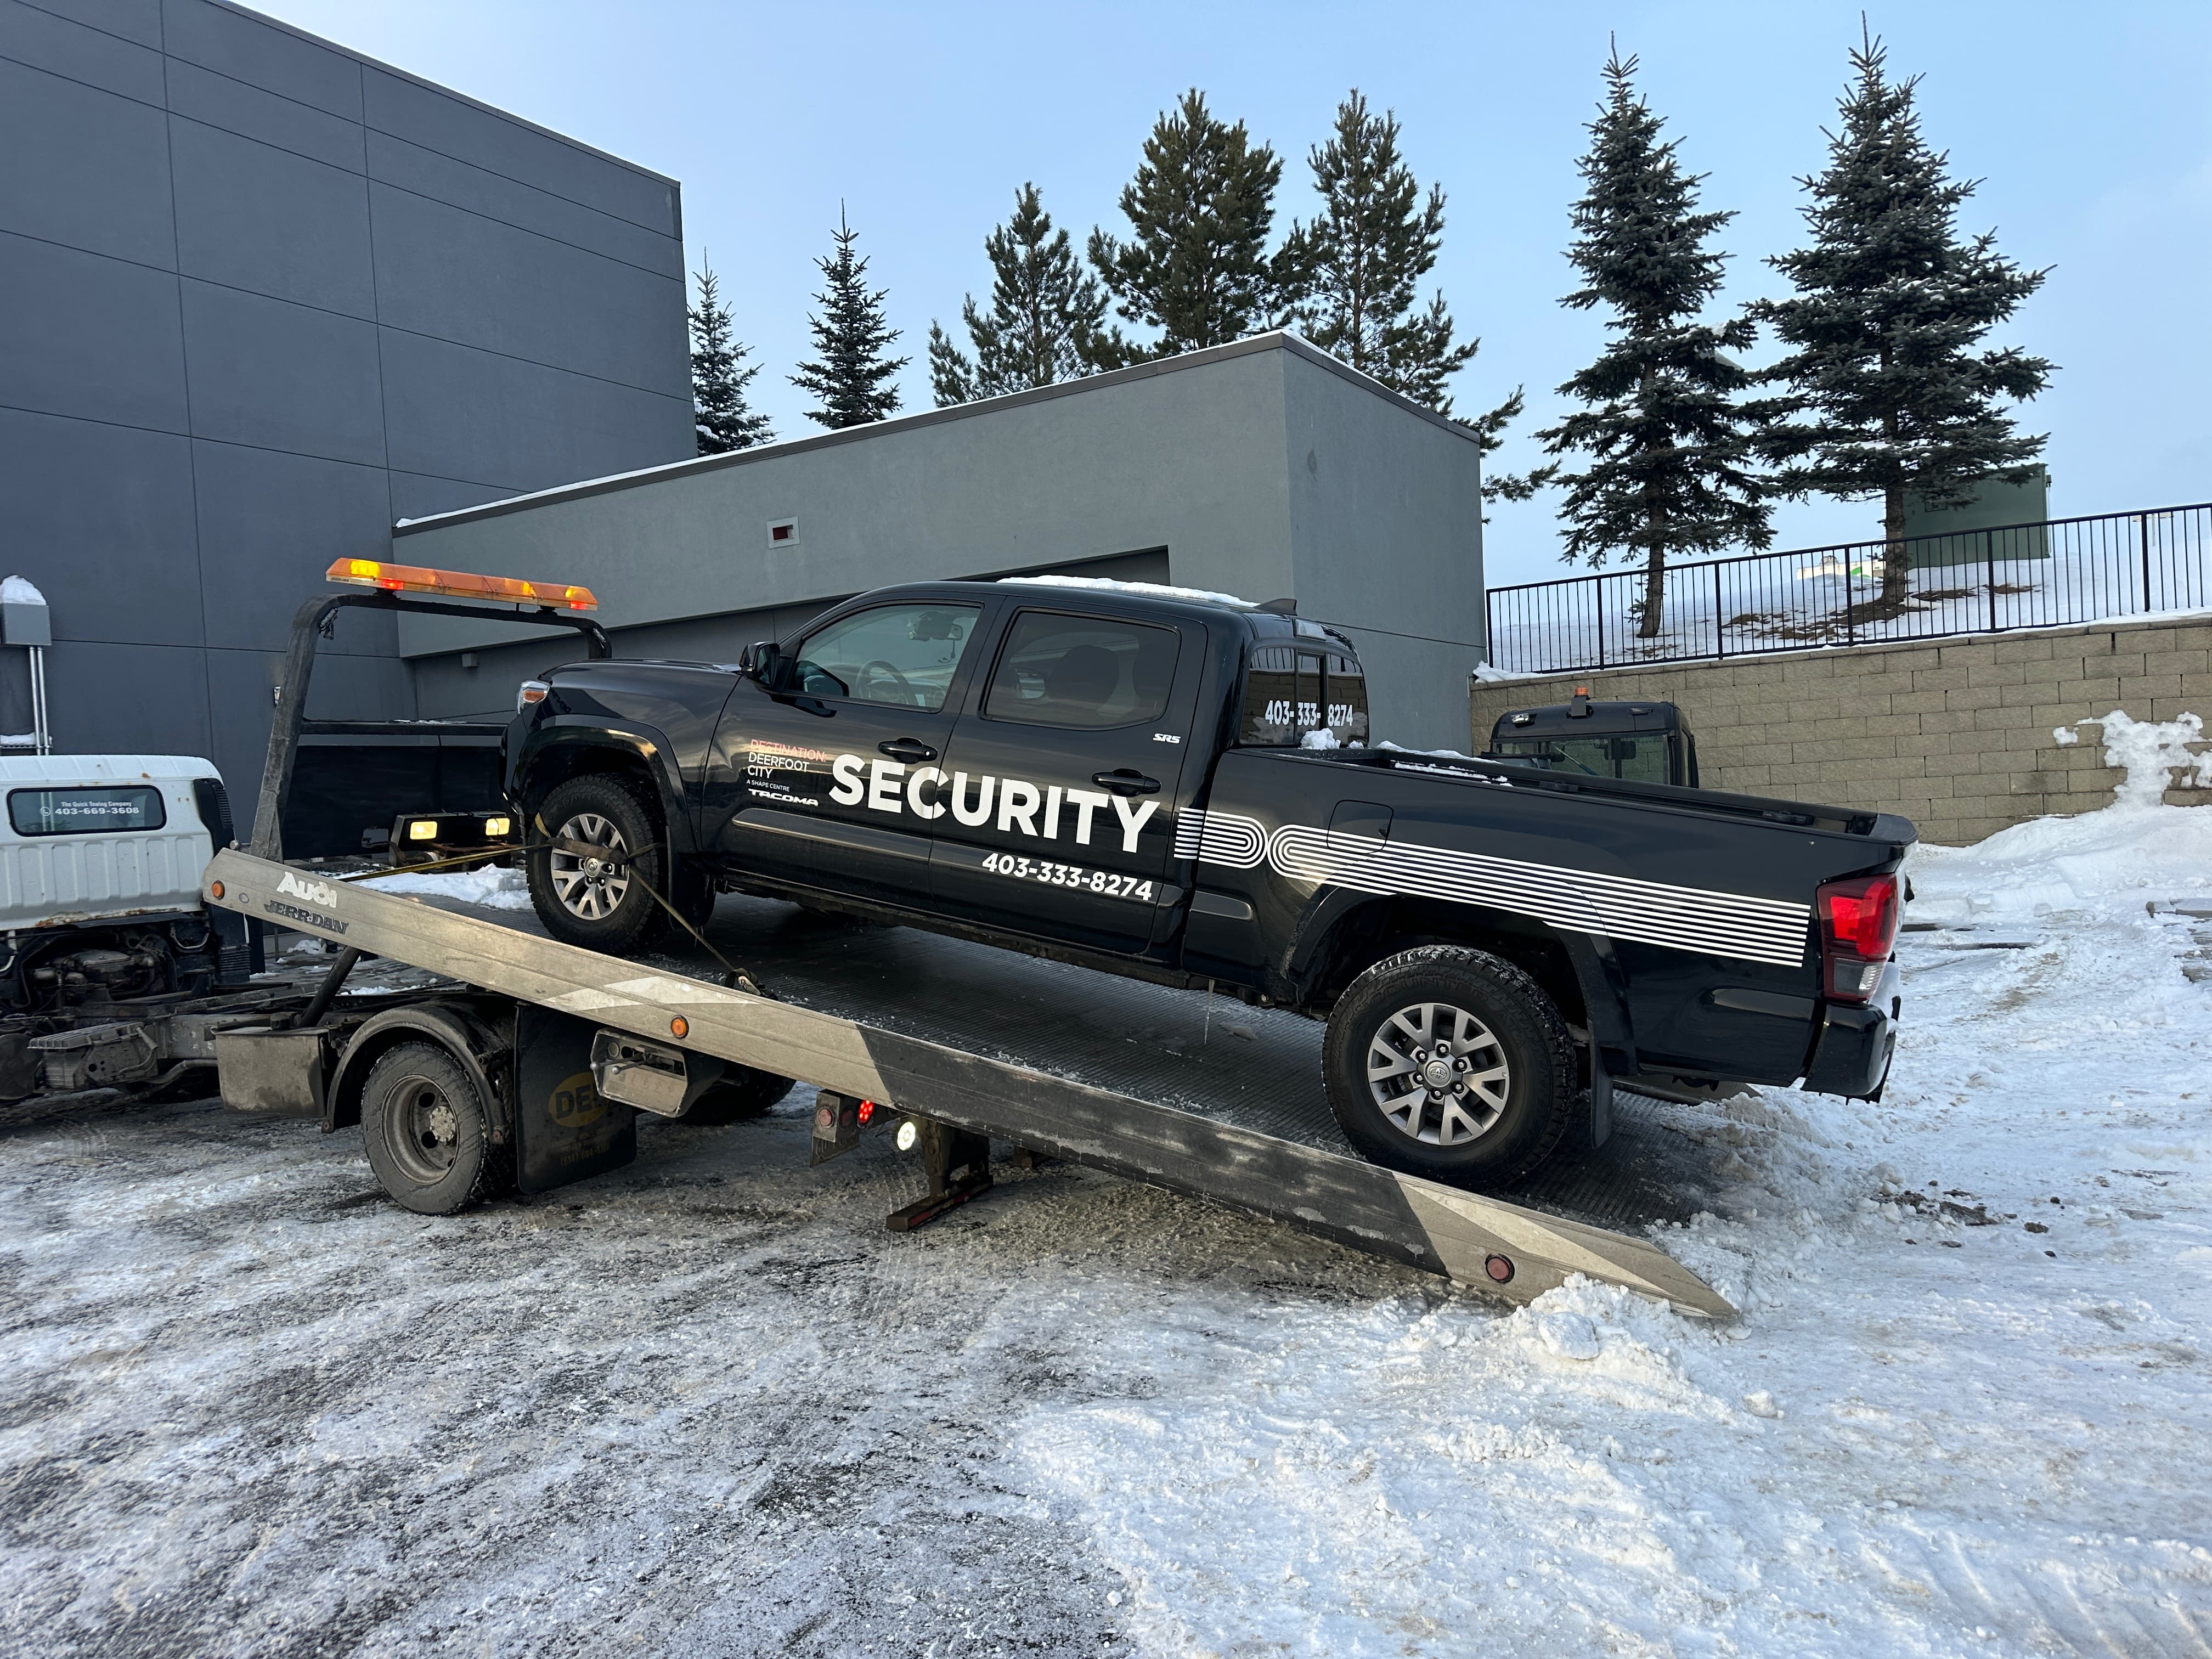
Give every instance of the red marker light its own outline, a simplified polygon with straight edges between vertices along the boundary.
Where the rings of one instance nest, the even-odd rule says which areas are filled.
[[[679,1039],[687,1036],[689,1030],[688,1019],[679,1015],[672,1018],[669,1023],[669,1029],[672,1036]]]
[[[1500,1284],[1509,1283],[1515,1275],[1515,1266],[1510,1259],[1502,1255],[1494,1253],[1486,1256],[1485,1265],[1486,1273],[1494,1281]]]
[[[871,1121],[876,1110],[876,1106],[872,1100],[864,1098],[859,1103],[857,1116],[859,1123],[865,1126]]]

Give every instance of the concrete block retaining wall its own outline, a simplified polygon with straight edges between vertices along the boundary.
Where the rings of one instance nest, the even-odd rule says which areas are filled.
[[[2094,726],[2075,746],[2059,744],[2053,732],[2120,709],[2138,720],[2167,720],[2191,712],[2212,720],[2212,617],[2191,617],[1833,649],[1472,684],[1473,748],[1482,749],[1497,717],[1512,708],[1564,702],[1583,685],[1597,699],[1670,701],[1680,706],[1698,739],[1703,784],[1707,787],[1893,811],[1913,819],[1926,842],[1963,845],[2039,815],[2089,811],[2109,803],[2121,774],[2106,765]],[[2167,801],[2212,805],[2212,789],[2170,787]]]

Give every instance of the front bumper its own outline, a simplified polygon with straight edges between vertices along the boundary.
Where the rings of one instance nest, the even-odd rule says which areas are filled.
[[[1803,1086],[1808,1091],[1879,1101],[1893,1057],[1901,1001],[1901,975],[1893,957],[1887,965],[1874,995],[1863,1005],[1825,1000]]]

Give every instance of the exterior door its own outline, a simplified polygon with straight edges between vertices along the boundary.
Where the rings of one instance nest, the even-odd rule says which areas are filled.
[[[908,601],[872,607],[832,619],[799,641],[781,665],[773,688],[743,681],[724,711],[714,760],[724,786],[711,795],[732,805],[720,826],[708,832],[718,859],[732,867],[841,893],[911,906],[927,905],[932,814],[916,810],[917,791],[947,747],[965,665],[983,618],[981,606]]]
[[[933,854],[933,883],[939,909],[988,925],[1125,954],[1143,954],[1152,941],[1157,914],[1181,899],[1165,882],[1205,649],[1203,629],[1038,607],[1014,613],[980,695],[972,695],[953,733]]]

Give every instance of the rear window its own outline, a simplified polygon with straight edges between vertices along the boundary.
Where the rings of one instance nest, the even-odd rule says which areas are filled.
[[[1326,732],[1330,740],[1317,746],[1361,745],[1369,742],[1369,707],[1363,671],[1357,659],[1343,653],[1285,645],[1265,645],[1252,650],[1239,740],[1247,746],[1300,746],[1312,732]]]
[[[10,823],[18,835],[31,836],[97,834],[160,829],[165,826],[166,815],[161,791],[143,785],[64,788],[23,788],[9,792],[8,807]]]
[[[1503,757],[1538,759],[1548,763],[1553,769],[1575,774],[1658,783],[1670,782],[1666,734],[1656,733],[1637,736],[1596,737],[1585,738],[1507,738],[1497,740],[1492,751]]]

